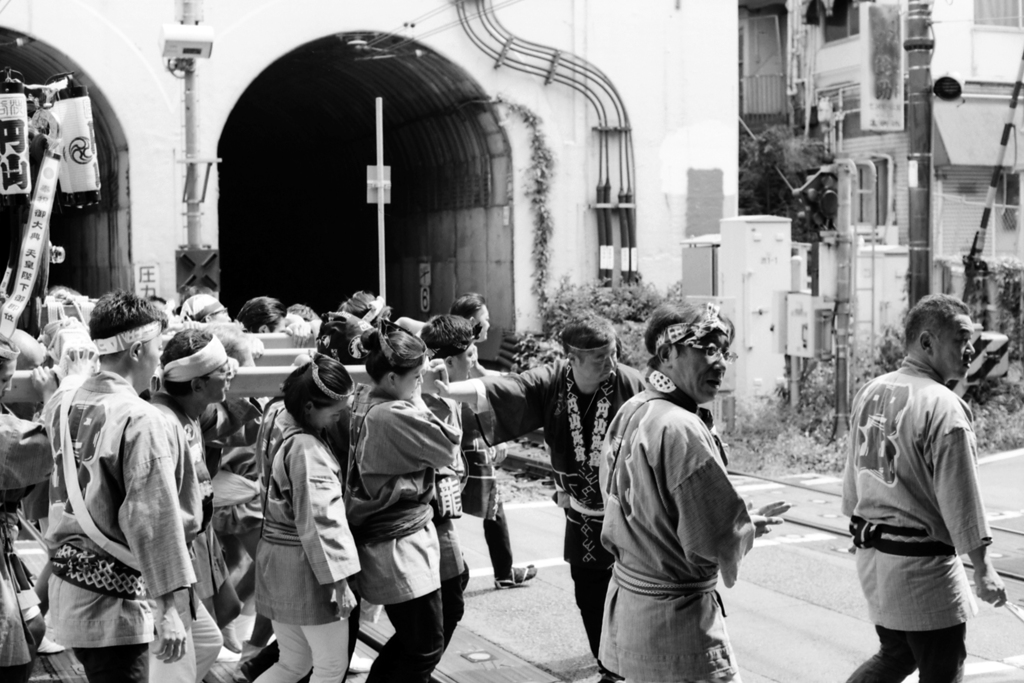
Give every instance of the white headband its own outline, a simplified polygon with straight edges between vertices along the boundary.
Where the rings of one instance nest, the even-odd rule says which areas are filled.
[[[192,355],[169,362],[163,368],[163,376],[165,381],[184,382],[207,375],[215,371],[229,361],[225,348],[218,337],[214,337],[207,345]]]
[[[123,332],[109,338],[93,340],[100,356],[128,350],[134,342],[148,342],[161,334],[162,326],[158,320],[146,325]]]

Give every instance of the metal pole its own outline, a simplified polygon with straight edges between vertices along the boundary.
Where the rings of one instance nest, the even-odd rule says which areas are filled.
[[[852,270],[853,266],[852,175],[857,170],[851,161],[837,162],[839,209],[836,218],[837,272],[836,317],[836,368],[835,375],[836,439],[847,433],[849,427],[850,407],[850,345]]]
[[[196,65],[196,59],[185,59],[180,61],[184,72],[185,138],[186,178],[186,219],[188,248],[198,248],[202,246],[202,221],[201,206],[202,190],[200,186],[199,171],[197,160],[199,156],[199,126]],[[182,24],[198,24],[201,17],[200,0],[183,0],[181,7],[181,15],[180,19]]]
[[[383,140],[383,99],[378,96],[375,100],[376,114],[376,143],[377,165],[377,203],[378,225],[378,258],[379,280],[379,294],[385,301],[387,300],[386,287],[385,233],[385,221],[384,208],[385,204]]]
[[[908,82],[908,126],[910,149],[908,156],[909,206],[909,306],[913,306],[930,292],[931,259],[930,190],[932,159],[932,111],[930,62],[934,41],[930,36],[931,0],[909,0],[907,19],[907,36],[904,44],[907,54],[909,75]]]

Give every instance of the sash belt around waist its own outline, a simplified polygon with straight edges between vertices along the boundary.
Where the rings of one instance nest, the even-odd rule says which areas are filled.
[[[106,556],[65,543],[58,548],[51,558],[54,575],[69,583],[98,594],[126,600],[140,600],[145,598],[146,594],[145,582],[140,572],[112,557]]]
[[[285,524],[269,519],[265,518],[263,524],[263,531],[261,536],[261,540],[274,545],[293,547],[301,546],[301,540],[298,534],[297,529],[294,525]]]
[[[717,585],[718,578],[717,574],[707,579],[700,581],[681,583],[668,582],[643,575],[633,570],[627,569],[619,563],[615,563],[613,571],[617,582],[624,590],[637,594],[655,597],[682,597],[714,591]]]
[[[908,538],[922,538],[928,536],[928,532],[922,529],[871,523],[857,516],[852,516],[849,528],[855,546],[862,549],[873,548],[880,552],[893,555],[916,557],[943,556],[956,555],[955,547],[940,541],[904,541],[884,538],[883,534]]]

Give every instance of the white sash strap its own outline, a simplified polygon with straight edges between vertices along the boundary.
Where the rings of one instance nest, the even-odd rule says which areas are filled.
[[[68,498],[74,517],[86,535],[105,552],[132,568],[139,570],[139,564],[128,547],[105,536],[97,527],[88,510],[80,487],[70,428],[70,409],[76,390],[68,388],[62,397],[60,409],[63,467]]]

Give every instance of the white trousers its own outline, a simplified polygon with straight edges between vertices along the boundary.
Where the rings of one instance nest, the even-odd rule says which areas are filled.
[[[149,657],[150,681],[162,683],[201,683],[216,661],[223,644],[223,638],[216,622],[202,603],[196,599],[196,619],[185,626],[188,637],[185,655],[176,662],[166,663],[156,658],[153,648],[156,642],[151,643]]]
[[[327,624],[311,626],[298,626],[272,621],[274,632],[280,648],[279,660],[258,678],[255,683],[295,683],[314,669],[309,683],[338,683],[347,671],[348,659],[349,620],[345,619]]]

